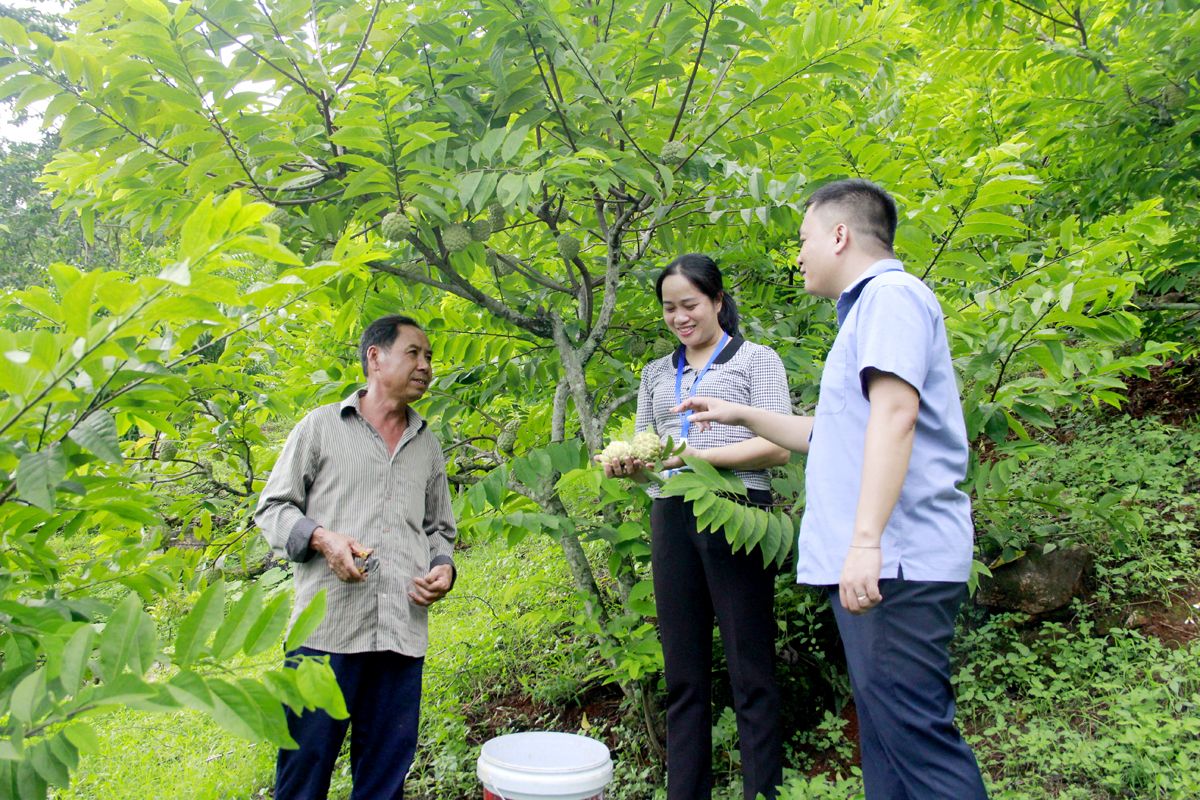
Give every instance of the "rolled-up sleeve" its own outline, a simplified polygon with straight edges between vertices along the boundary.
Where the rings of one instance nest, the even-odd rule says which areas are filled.
[[[423,528],[429,542],[430,562],[430,569],[443,564],[449,564],[452,568],[453,577],[456,578],[456,568],[452,555],[457,532],[444,462],[440,461],[440,453],[426,485],[425,510]]]
[[[934,333],[934,324],[925,304],[913,288],[907,286],[872,282],[864,291],[859,301],[862,306],[857,315],[857,342],[856,365],[863,397],[869,400],[869,369],[896,375],[921,393],[929,370],[929,359]]]
[[[291,431],[260,495],[255,520],[277,557],[296,562],[306,562],[316,554],[309,546],[313,531],[320,525],[306,515],[308,490],[315,478],[318,466],[318,454],[313,438],[311,416],[306,416]]]

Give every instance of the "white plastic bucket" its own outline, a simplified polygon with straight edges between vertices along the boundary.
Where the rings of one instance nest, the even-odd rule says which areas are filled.
[[[601,742],[580,735],[552,732],[524,732],[497,737],[484,744],[477,762],[477,775],[484,786],[484,800],[603,800],[604,790],[612,777],[612,763],[608,748]]]

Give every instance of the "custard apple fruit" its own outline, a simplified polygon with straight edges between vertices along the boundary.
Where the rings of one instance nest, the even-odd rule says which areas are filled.
[[[505,219],[505,210],[503,206],[498,204],[494,204],[488,207],[488,220],[491,225],[492,232],[494,232],[504,227]]]
[[[399,212],[393,212],[386,215],[383,219],[381,225],[381,233],[386,240],[394,242],[399,242],[404,240],[410,235],[412,227],[410,221],[407,216]]]
[[[660,159],[665,165],[674,166],[680,164],[684,161],[687,153],[687,147],[683,142],[669,141],[664,144],[660,153]]]
[[[568,261],[573,259],[579,255],[580,249],[580,243],[578,239],[566,234],[559,235],[556,242],[558,251],[561,256]]]
[[[497,438],[497,445],[500,450],[505,453],[511,455],[514,451],[516,440],[516,432],[505,430]]]
[[[675,349],[674,345],[670,340],[663,338],[657,338],[652,345],[652,351],[655,358],[661,358],[670,355]]]
[[[158,455],[158,460],[166,462],[174,460],[178,452],[178,446],[176,442],[168,440],[160,447]]]
[[[662,443],[654,428],[650,428],[634,436],[631,445],[633,457],[645,463],[652,463],[658,460],[662,454]]]
[[[273,224],[279,227],[284,227],[288,223],[290,216],[286,210],[281,208],[276,208],[263,217],[263,223],[268,223]]]
[[[471,223],[470,228],[470,233],[473,240],[479,242],[486,242],[492,234],[492,226],[489,220],[485,219],[478,219]]]
[[[648,346],[646,341],[639,337],[632,337],[629,342],[627,348],[629,352],[633,357],[638,358],[644,355],[647,350]]]
[[[452,224],[445,228],[442,234],[443,241],[447,249],[452,253],[460,253],[466,250],[472,242],[471,234],[462,225]]]
[[[633,455],[632,447],[629,442],[622,440],[615,440],[608,445],[604,450],[599,453],[600,463],[607,464],[614,460],[622,460]]]

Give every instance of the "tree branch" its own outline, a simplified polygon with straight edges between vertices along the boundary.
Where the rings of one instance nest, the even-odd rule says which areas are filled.
[[[667,140],[674,140],[684,114],[686,110],[701,61],[705,52],[705,48],[713,17],[717,7],[717,1],[713,0],[710,4],[709,14],[705,17],[704,29],[690,76],[681,103],[670,132]]]
[[[357,65],[366,46],[383,0],[376,0],[369,22],[362,39],[357,49],[354,57],[341,81],[335,86],[335,92],[341,89],[348,81]]]

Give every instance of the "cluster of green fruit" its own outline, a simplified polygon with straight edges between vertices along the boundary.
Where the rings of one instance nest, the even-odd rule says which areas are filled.
[[[635,336],[630,339],[627,350],[635,358],[640,358],[646,353],[649,348],[655,358],[661,358],[671,354],[674,350],[676,345],[671,340],[664,338],[656,338],[653,342],[649,344],[642,338]]]
[[[652,426],[646,430],[637,434],[630,440],[614,440],[598,454],[599,461],[603,466],[615,461],[621,461],[627,458],[634,458],[646,464],[655,464],[664,454],[664,444]]]

